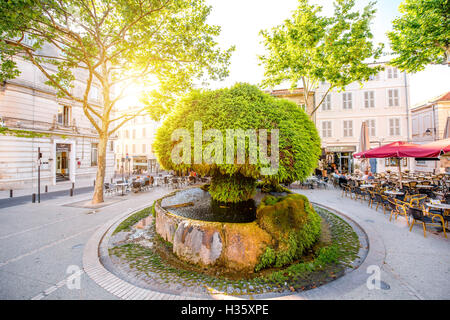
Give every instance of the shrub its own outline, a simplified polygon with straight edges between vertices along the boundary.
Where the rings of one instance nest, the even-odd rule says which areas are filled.
[[[164,169],[171,170],[181,170],[192,169],[202,175],[209,175],[213,177],[209,191],[213,199],[225,202],[238,202],[247,200],[252,196],[255,189],[257,179],[262,178],[268,183],[275,185],[284,182],[291,182],[304,179],[310,175],[316,166],[321,151],[320,146],[320,139],[315,126],[306,113],[294,103],[283,99],[277,99],[248,84],[237,84],[231,88],[222,89],[211,91],[194,91],[179,102],[173,113],[168,116],[157,132],[153,146],[159,162]],[[258,159],[252,164],[248,157],[242,165],[235,160],[233,164],[227,164],[225,160],[226,150],[226,133],[227,129],[258,130],[264,129],[268,131],[268,141],[272,129],[279,129],[279,163],[277,172],[270,175],[262,175],[260,169],[270,167]],[[194,143],[194,124],[197,120],[202,122],[202,135],[209,129],[215,129],[221,132],[223,142],[223,156],[222,162],[214,161],[195,163],[194,158],[196,151]],[[172,152],[176,145],[188,137],[181,138],[177,141],[172,141],[172,134],[175,130],[185,128],[189,132],[191,149],[190,155],[181,150],[179,156],[190,158],[181,163],[173,163],[172,158]],[[202,150],[196,150],[204,154],[210,143],[202,143]],[[211,156],[220,158],[220,151],[215,150],[211,152]],[[249,143],[245,143],[246,156],[249,152]],[[256,152],[259,156],[261,151],[258,143]],[[208,140],[203,137],[202,141]],[[235,143],[235,152],[237,147]]]

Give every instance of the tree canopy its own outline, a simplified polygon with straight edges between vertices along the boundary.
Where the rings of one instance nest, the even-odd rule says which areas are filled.
[[[329,85],[328,92],[335,88],[343,90],[347,84],[357,81],[366,81],[381,70],[381,66],[372,66],[367,63],[368,58],[376,59],[381,55],[382,45],[376,48],[372,41],[373,36],[369,26],[375,14],[374,4],[370,3],[360,12],[354,10],[355,0],[339,0],[334,2],[334,15],[330,17],[321,15],[322,6],[309,4],[308,0],[299,0],[299,4],[292,16],[281,25],[261,32],[267,53],[260,58],[265,68],[265,78],[263,82],[263,87],[268,87],[278,85],[286,81],[290,83],[292,88],[302,85],[305,91],[305,97],[310,97],[310,93],[314,91],[320,81],[326,81]],[[325,94],[315,106],[313,99],[308,98],[306,103],[311,115],[316,111],[323,101]]]
[[[402,70],[413,73],[423,70],[427,64],[433,64],[450,63],[450,0],[405,0],[400,4],[399,11],[403,14],[393,21],[393,30],[388,33],[392,49],[398,56],[391,61],[392,65],[397,67]]]
[[[255,181],[260,178],[274,184],[302,180],[309,176],[316,166],[320,153],[320,139],[315,126],[306,113],[299,109],[294,102],[275,98],[251,85],[245,84],[238,84],[230,88],[215,90],[194,91],[181,100],[174,111],[165,120],[157,132],[153,146],[159,162],[166,170],[181,170],[192,169],[202,175],[212,175],[210,192],[214,200],[226,202],[239,202],[250,198],[255,188]],[[268,169],[272,164],[261,160],[261,153],[278,157],[277,170],[264,172],[264,168]],[[238,139],[244,140],[245,157],[243,161],[238,159]],[[255,130],[260,139],[252,148],[247,130]],[[231,143],[234,157],[228,158],[230,130],[238,130]],[[272,143],[274,138],[271,133],[278,129],[278,150]],[[174,150],[180,151],[183,161],[174,161]],[[180,141],[187,142],[189,149],[177,150]],[[173,133],[180,129],[186,130],[185,134],[173,138]],[[197,131],[196,124],[201,123],[201,132]],[[267,135],[261,137],[261,130],[267,130]],[[261,139],[267,141],[267,149],[262,143]],[[201,161],[198,160],[199,152],[202,156]],[[200,143],[200,147],[196,147],[195,143]],[[214,144],[219,140],[220,144]]]
[[[54,87],[60,97],[64,97],[81,106],[85,114],[99,134],[99,165],[93,202],[102,202],[107,139],[125,123],[137,115],[146,112],[156,119],[168,112],[176,97],[190,90],[194,79],[223,78],[229,73],[227,69],[232,48],[225,50],[220,49],[214,38],[220,34],[220,28],[206,23],[211,8],[202,0],[113,0],[9,0],[0,2],[0,80],[12,79],[19,74],[15,58],[19,56],[35,65],[47,78],[47,84]],[[112,114],[117,102],[125,95],[126,89],[133,82],[156,87],[145,95],[145,107],[136,112],[126,112],[118,117]],[[99,83],[102,100],[102,108],[92,105],[88,97],[93,83]],[[82,94],[77,96],[72,90],[77,79],[82,85]],[[83,79],[77,78],[82,73]]]

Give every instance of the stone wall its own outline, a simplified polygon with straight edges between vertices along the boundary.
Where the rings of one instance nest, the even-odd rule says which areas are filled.
[[[273,243],[272,237],[265,231],[258,226],[256,221],[249,223],[231,223],[209,222],[190,219],[174,215],[161,207],[160,201],[156,201],[155,208],[156,216],[155,223],[157,233],[165,240],[173,244],[173,252],[182,260],[204,267],[219,267],[231,271],[252,273],[266,247]]]

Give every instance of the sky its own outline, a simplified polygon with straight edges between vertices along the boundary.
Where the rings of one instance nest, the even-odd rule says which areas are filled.
[[[231,57],[230,74],[224,81],[211,83],[211,87],[216,88],[230,86],[237,82],[247,82],[253,84],[259,84],[263,78],[264,70],[259,64],[258,55],[264,54],[264,48],[261,43],[262,38],[259,34],[260,30],[269,29],[283,23],[284,20],[290,17],[292,12],[297,6],[297,0],[205,0],[213,8],[209,18],[208,23],[221,26],[222,33],[217,40],[222,48],[227,48],[234,44],[236,49]],[[432,98],[450,90],[450,67],[444,66],[429,66],[423,71],[410,76],[411,84],[410,90],[411,106]],[[377,12],[372,28],[375,43],[382,42],[388,44],[386,33],[390,30],[392,21],[396,16],[400,16],[398,9],[401,0],[379,0],[376,4]],[[329,15],[333,12],[332,0],[312,0],[309,2],[322,5],[324,14]],[[357,7],[362,8],[370,2],[366,0],[356,0]]]

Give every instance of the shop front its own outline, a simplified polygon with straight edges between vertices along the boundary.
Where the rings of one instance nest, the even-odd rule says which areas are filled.
[[[326,165],[327,167],[335,165],[336,169],[343,173],[351,173],[353,170],[353,155],[356,151],[356,146],[329,146],[325,148],[326,158]]]
[[[141,174],[148,173],[148,164],[147,157],[145,156],[133,156],[132,167],[132,173],[135,174]]]

